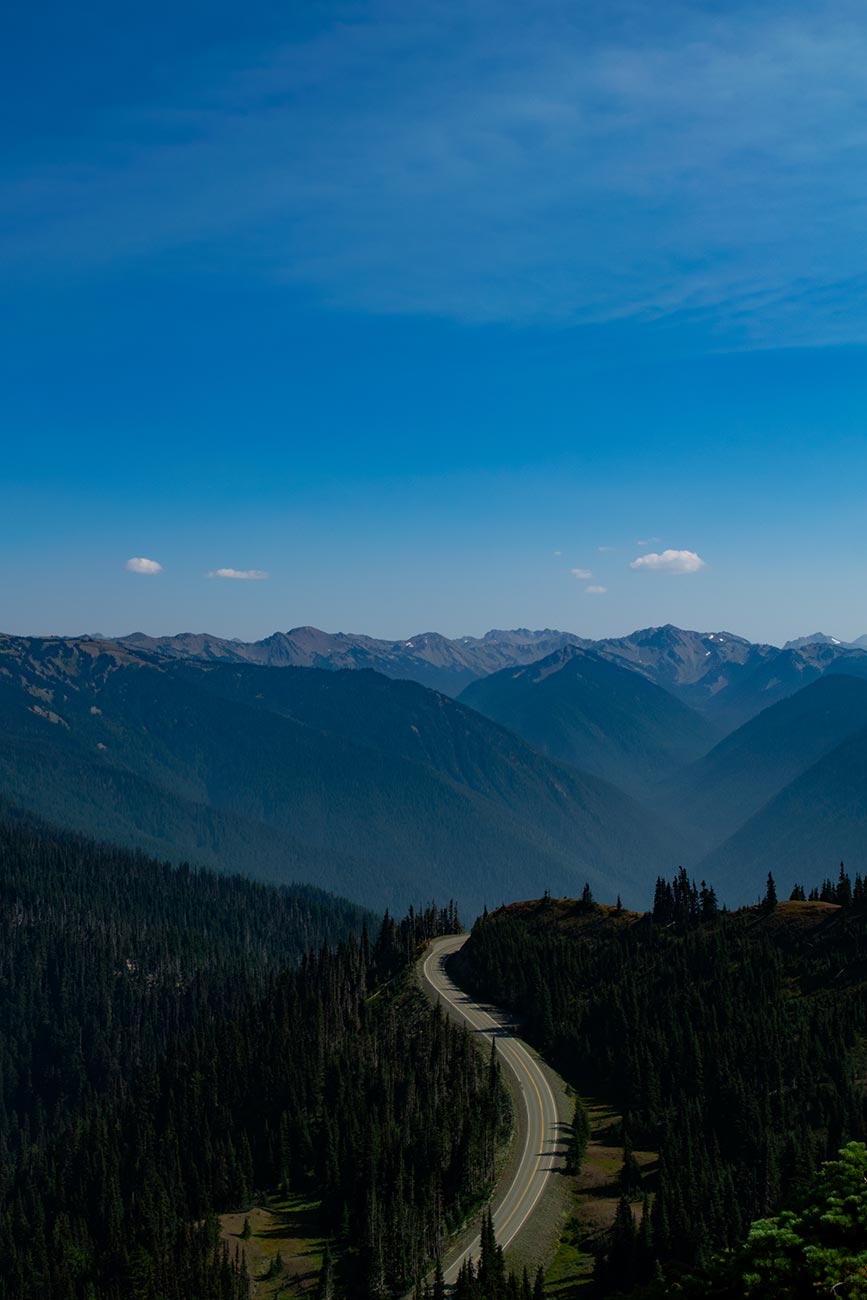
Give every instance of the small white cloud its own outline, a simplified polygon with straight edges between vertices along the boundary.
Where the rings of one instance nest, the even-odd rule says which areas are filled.
[[[705,567],[705,563],[697,553],[687,550],[680,550],[668,549],[660,553],[653,552],[637,558],[631,562],[630,568],[634,570],[642,570],[675,574],[685,574],[694,573]]]
[[[638,539],[636,544],[641,547],[646,547],[658,543],[661,539],[658,537],[652,537],[645,539]]]
[[[208,573],[208,578],[230,579],[250,581],[260,581],[268,578],[268,573],[260,570],[238,570],[231,568],[221,568]]]
[[[131,557],[126,562],[125,569],[130,572],[142,575],[154,575],[162,572],[162,565],[157,561],[144,557]]]
[[[584,568],[573,568],[570,572],[575,578],[579,579],[586,580],[592,577],[592,571]]]
[[[607,552],[612,552],[618,549],[612,546],[601,545],[597,547],[597,550],[602,553]]]
[[[562,551],[558,550],[556,550],[552,553],[554,557],[558,557],[562,556]]]
[[[596,585],[592,585],[585,588],[586,593],[592,595],[599,595],[606,594],[607,590],[606,586]]]

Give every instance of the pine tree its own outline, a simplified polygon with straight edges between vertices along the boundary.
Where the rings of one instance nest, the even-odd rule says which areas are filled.
[[[589,1118],[586,1108],[580,1098],[576,1098],[575,1103],[573,1120],[570,1130],[566,1154],[566,1171],[571,1174],[576,1174],[580,1172],[591,1134],[591,1130]]]
[[[624,1196],[631,1198],[642,1194],[644,1184],[641,1168],[635,1156],[631,1140],[627,1136],[625,1141],[622,1168],[619,1177],[619,1186]]]
[[[316,1300],[334,1300],[335,1291],[334,1284],[334,1272],[330,1246],[326,1241],[323,1253],[322,1263],[317,1284],[316,1294]]]
[[[284,1263],[281,1252],[278,1250],[272,1259],[265,1276],[269,1279],[280,1277],[284,1271]]]
[[[643,1196],[642,1213],[638,1233],[636,1258],[637,1262],[637,1280],[644,1285],[653,1279],[656,1265],[651,1214],[647,1193]]]
[[[660,926],[670,924],[673,918],[674,903],[672,889],[663,877],[659,876],[656,881],[654,900],[652,912],[652,916],[654,923]]]
[[[768,872],[764,905],[767,911],[773,910],[777,906],[778,898],[774,878],[771,872]]]
[[[852,886],[850,878],[847,874],[843,863],[841,861],[836,892],[836,902],[841,906],[846,907],[850,905],[852,901]]]
[[[637,1234],[634,1216],[630,1202],[626,1196],[622,1195],[619,1202],[614,1224],[611,1231],[611,1243],[607,1259],[608,1283],[627,1291],[635,1283],[636,1275]]]
[[[446,1290],[440,1256],[438,1255],[435,1262],[432,1290],[431,1293],[431,1300],[446,1300]]]
[[[714,889],[702,880],[699,895],[700,899],[701,917],[704,922],[710,922],[715,920],[719,913],[717,897]]]

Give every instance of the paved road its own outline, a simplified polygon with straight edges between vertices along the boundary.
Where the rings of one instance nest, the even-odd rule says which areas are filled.
[[[526,1110],[526,1125],[519,1125],[519,1132],[525,1133],[524,1147],[512,1180],[506,1188],[498,1188],[494,1203],[494,1226],[498,1243],[505,1249],[515,1238],[534,1210],[557,1163],[556,1154],[561,1136],[557,1106],[550,1086],[535,1057],[514,1034],[511,1025],[497,1009],[474,1002],[450,979],[443,966],[444,959],[462,946],[468,936],[463,935],[434,940],[422,965],[422,984],[428,996],[442,1001],[454,1015],[464,1019],[474,1030],[487,1039],[495,1037],[501,1063],[514,1073]],[[443,1263],[446,1283],[453,1283],[465,1258],[478,1256],[480,1244],[478,1236],[465,1248]]]

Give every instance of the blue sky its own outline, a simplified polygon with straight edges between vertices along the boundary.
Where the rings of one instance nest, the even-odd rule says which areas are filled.
[[[1,627],[20,632],[205,630],[248,638],[301,623],[399,636],[433,628],[455,635],[496,626],[561,626],[594,636],[667,621],[775,640],[820,628],[848,638],[867,631],[864,501],[867,478],[867,102],[867,27],[856,3],[478,2],[114,5],[96,2],[83,13],[55,3],[9,15],[0,60],[3,147],[0,246],[4,470],[0,484]],[[701,557],[690,573],[679,560],[631,567],[639,557],[671,550]],[[160,573],[128,572],[129,557],[154,558]],[[260,581],[208,576],[225,569],[268,574]]]

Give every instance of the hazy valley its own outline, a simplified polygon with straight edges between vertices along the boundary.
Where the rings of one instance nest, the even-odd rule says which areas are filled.
[[[0,756],[0,792],[7,801],[68,827],[178,860],[187,859],[272,880],[309,880],[373,906],[406,907],[423,885],[431,897],[459,897],[470,913],[517,895],[572,892],[584,880],[639,904],[656,875],[680,864],[712,879],[721,898],[735,906],[759,896],[769,869],[787,890],[804,875],[822,874],[842,857],[857,862],[867,823],[858,793],[867,751],[867,650],[819,641],[781,651],[724,633],[701,634],[664,626],[593,644],[560,632],[492,632],[471,642],[419,636],[412,645],[339,635],[289,633],[252,646],[202,636],[166,639],[0,638],[0,703],[5,738]],[[423,683],[433,664],[456,686],[473,674],[457,701]]]

